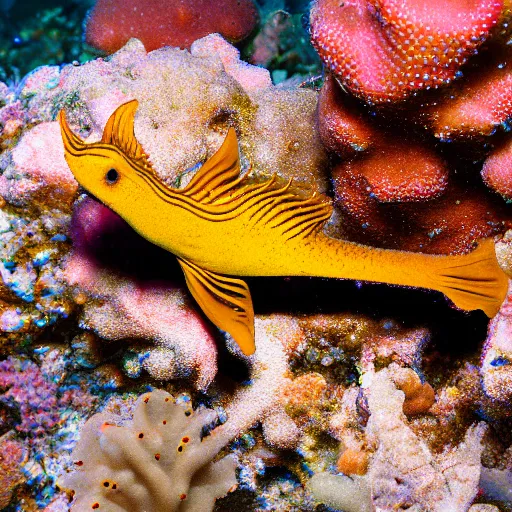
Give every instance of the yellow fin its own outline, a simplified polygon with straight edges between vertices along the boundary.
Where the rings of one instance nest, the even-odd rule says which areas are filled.
[[[240,172],[240,160],[238,144],[236,133],[234,129],[230,128],[224,142],[214,155],[208,159],[198,171],[187,186],[179,192],[203,204],[208,204],[234,186],[240,182],[239,176]]]
[[[254,335],[254,316],[251,296],[247,284],[242,280],[228,277],[205,270],[186,260],[177,258],[184,273],[189,290],[206,315],[217,327],[230,333],[245,355],[251,355],[255,352]]]
[[[65,150],[73,155],[77,155],[87,147],[83,140],[74,133],[69,126],[67,122],[65,112],[63,108],[59,113],[58,118],[60,125],[62,138]]]
[[[304,198],[291,194],[286,193],[289,188],[291,181],[285,187],[280,188],[280,194],[271,202],[263,200],[256,204],[251,214],[257,221],[263,223],[274,229],[279,229],[284,237],[288,240],[299,235],[306,237],[315,231],[319,230],[331,216],[332,212],[332,206],[322,200],[315,194],[308,198]]]
[[[100,143],[110,144],[115,146],[119,149],[128,157],[145,167],[150,167],[147,157],[142,147],[135,137],[134,130],[134,123],[135,113],[138,107],[138,100],[132,100],[118,107],[110,117],[105,126],[102,138]]]
[[[494,242],[491,238],[480,242],[477,248],[472,252],[466,255],[440,258],[435,271],[436,288],[444,293],[457,307],[469,311],[479,309],[483,310],[489,318],[495,317],[506,296],[509,282],[508,278],[499,266],[496,259]]]

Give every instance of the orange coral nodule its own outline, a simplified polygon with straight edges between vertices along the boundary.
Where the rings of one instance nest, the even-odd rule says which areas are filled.
[[[351,448],[347,448],[340,456],[337,462],[337,470],[347,475],[364,475],[367,473],[369,462],[369,453],[363,450],[359,450]]]
[[[435,392],[431,385],[427,383],[422,383],[417,373],[410,369],[407,369],[404,373],[397,376],[395,382],[397,386],[405,395],[405,400],[403,406],[403,412],[407,415],[414,415],[426,413],[431,408],[435,401]]]

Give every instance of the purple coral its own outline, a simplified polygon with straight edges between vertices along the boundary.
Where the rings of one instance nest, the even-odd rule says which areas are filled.
[[[62,412],[71,406],[73,397],[66,393],[60,393],[60,387],[49,378],[45,376],[39,367],[33,362],[27,359],[19,359],[10,357],[0,363],[0,390],[5,391],[0,396],[0,401],[8,406],[18,408],[20,416],[20,423],[15,426],[16,430],[31,437],[43,436],[48,431],[63,423],[67,417]]]

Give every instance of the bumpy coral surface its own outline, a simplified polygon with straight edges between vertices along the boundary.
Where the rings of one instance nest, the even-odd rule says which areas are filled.
[[[390,377],[396,369],[391,367],[370,376],[368,405],[370,414],[366,432],[368,448],[372,453],[367,476],[351,480],[344,477],[318,473],[309,484],[313,492],[321,501],[342,510],[372,510],[373,506],[387,510],[405,510],[413,506],[421,510],[443,511],[448,510],[468,510],[477,492],[480,470],[481,441],[485,428],[483,424],[469,429],[463,442],[458,447],[437,455],[432,454],[425,443],[411,430],[403,413],[404,394],[396,389]]]
[[[367,101],[378,102],[401,99],[419,90],[435,88],[450,82],[456,77],[460,67],[487,37],[499,18],[503,5],[502,0],[481,0],[470,3],[456,0],[427,2],[415,0],[400,1],[394,0],[352,0],[341,2],[330,0],[319,0],[314,3],[311,14],[311,26],[312,40],[320,55],[334,73],[339,76],[345,86]]]
[[[147,53],[140,42],[133,41],[107,61],[96,60],[79,67],[69,66],[62,71],[60,88],[72,105],[79,104],[84,108],[70,109],[69,118],[76,121],[90,141],[100,139],[107,119],[120,104],[136,97],[139,101],[138,115],[135,120],[135,134],[147,153],[157,173],[168,183],[174,186],[186,185],[189,171],[219,148],[224,138],[227,127],[232,125],[238,132],[244,170],[251,167],[253,172],[269,175],[275,172],[285,178],[294,177],[297,187],[327,191],[327,181],[324,173],[326,156],[315,128],[316,93],[311,90],[292,88],[273,87],[267,72],[239,61],[236,50],[216,34],[195,42],[190,52],[173,48]]]
[[[412,251],[443,253],[469,251],[476,240],[503,232],[510,223],[509,209],[478,183],[479,175],[475,163],[462,160],[457,152],[452,155],[448,147],[443,152],[414,120],[396,118],[404,113],[401,109],[393,114],[373,116],[343,92],[335,79],[328,76],[320,93],[319,106],[319,123],[320,133],[327,148],[338,157],[332,172],[336,203],[346,215],[345,229],[356,241]],[[495,188],[505,191],[507,184],[506,150],[490,156],[483,169],[484,178]],[[466,175],[475,175],[473,180],[462,178],[455,173],[461,167]]]
[[[171,2],[159,0],[131,0],[127,1],[111,0],[99,0],[95,5],[87,21],[85,41],[92,46],[109,54],[119,50],[130,38],[135,37],[142,41],[148,51],[168,46],[187,48],[196,40],[212,33],[219,33],[232,42],[240,41],[250,34],[258,21],[258,12],[252,0],[224,0],[213,3],[206,0],[188,0],[177,2]]]

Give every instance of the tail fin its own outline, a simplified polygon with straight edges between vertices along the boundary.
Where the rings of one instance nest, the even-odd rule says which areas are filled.
[[[495,246],[492,239],[486,239],[481,241],[476,249],[467,255],[442,257],[436,265],[434,279],[436,284],[435,288],[443,293],[459,308],[469,311],[477,309],[483,310],[490,319],[496,315],[507,293],[508,285],[508,277],[498,265],[495,252]]]

